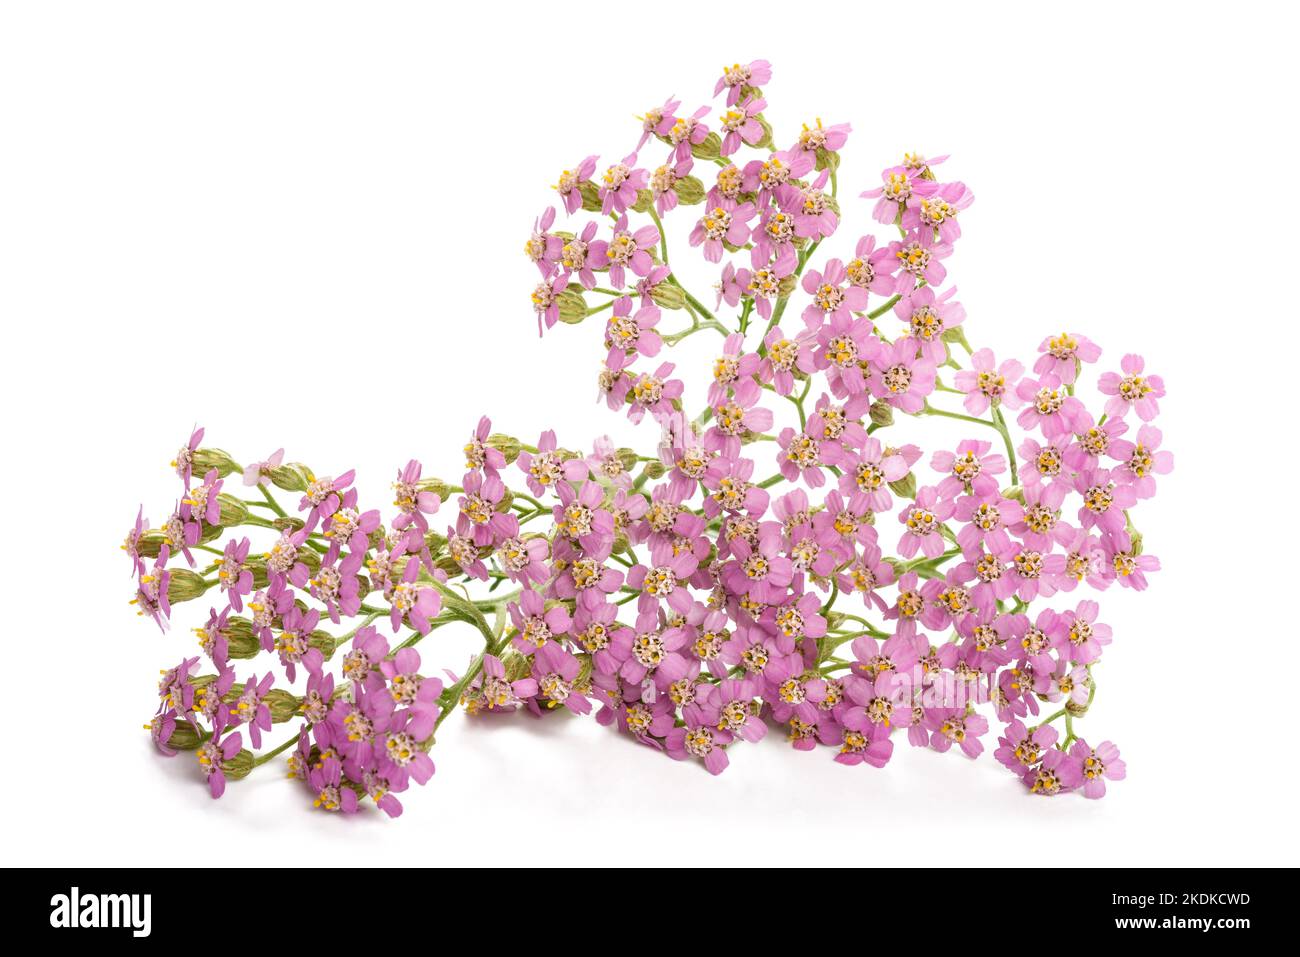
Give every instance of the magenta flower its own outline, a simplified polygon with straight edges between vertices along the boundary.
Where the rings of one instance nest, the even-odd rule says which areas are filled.
[[[873,216],[877,222],[889,225],[901,222],[902,214],[914,197],[932,196],[937,190],[939,185],[931,181],[915,177],[902,167],[893,167],[882,172],[882,186],[860,193],[862,198],[873,198],[877,200],[873,210]]]
[[[1145,424],[1138,429],[1135,442],[1117,440],[1110,443],[1109,454],[1120,461],[1120,465],[1112,472],[1112,476],[1131,485],[1138,499],[1150,498],[1156,491],[1155,475],[1170,473],[1173,468],[1173,453],[1159,449],[1164,437],[1158,428]]]
[[[756,353],[745,353],[743,349],[744,336],[736,332],[725,339],[723,355],[714,361],[713,370],[713,382],[710,386],[707,399],[711,405],[717,406],[723,403],[729,390],[735,388],[741,380],[748,380],[757,370],[762,362]]]
[[[816,331],[826,319],[840,319],[847,323],[852,320],[851,314],[863,310],[866,306],[868,294],[866,288],[848,283],[848,274],[843,262],[838,259],[831,259],[826,264],[824,272],[808,270],[801,281],[803,290],[814,298],[805,309],[802,316],[810,331]],[[871,329],[870,320],[858,320],[858,324],[865,323],[867,331]]]
[[[181,500],[180,515],[185,524],[184,529],[185,543],[192,547],[200,542],[203,525],[213,526],[218,524],[220,519],[220,509],[219,496],[223,483],[216,468],[212,468],[206,474],[203,482],[188,489],[186,497]]]
[[[1075,383],[1078,371],[1082,362],[1094,362],[1101,356],[1101,348],[1082,335],[1063,332],[1059,335],[1046,337],[1037,348],[1041,354],[1032,368],[1035,374],[1043,377],[1052,376],[1068,386]]]
[[[1079,760],[1072,755],[1055,748],[1049,748],[1043,755],[1039,767],[1027,769],[1023,778],[1026,785],[1035,793],[1050,796],[1077,788],[1084,780]]]
[[[728,106],[735,104],[744,90],[760,88],[770,82],[772,74],[770,62],[759,59],[746,64],[734,64],[729,67],[724,67],[722,75],[717,81],[714,91],[715,96],[726,88],[727,92],[726,102]]]
[[[1054,646],[1071,661],[1083,664],[1090,664],[1101,656],[1102,648],[1111,643],[1113,632],[1109,625],[1096,621],[1100,609],[1097,602],[1090,600],[1080,601],[1075,611],[1068,611],[1060,615],[1052,635]]]
[[[906,412],[915,414],[925,407],[925,396],[934,391],[936,372],[935,362],[927,358],[914,358],[914,345],[909,339],[903,339],[891,346],[887,346],[872,362],[869,385],[873,395],[884,399],[892,405]]]
[[[1079,739],[1070,747],[1069,756],[1080,765],[1083,781],[1083,791],[1086,798],[1095,799],[1103,797],[1106,792],[1106,779],[1114,781],[1123,780],[1126,775],[1126,764],[1119,756],[1120,751],[1111,741],[1104,741],[1095,749],[1091,748],[1084,739]]]
[[[637,146],[638,151],[643,148],[646,142],[653,136],[662,138],[666,136],[675,121],[675,112],[680,105],[680,100],[670,97],[664,103],[661,107],[652,107],[640,118],[642,125],[642,135]]]
[[[946,268],[941,261],[952,253],[952,245],[944,243],[926,245],[915,239],[892,242],[889,247],[889,252],[895,259],[900,270],[898,290],[902,291],[909,281],[923,281],[932,286],[941,286],[946,278]]]
[[[183,480],[185,487],[188,491],[191,482],[194,453],[198,448],[204,435],[204,428],[196,427],[192,432],[187,444],[178,451],[175,458],[170,464],[178,476]]]
[[[542,277],[550,277],[560,259],[564,242],[562,238],[549,232],[557,216],[554,207],[549,207],[535,220],[532,232],[525,244],[525,254],[537,266]]]
[[[574,168],[564,170],[554,187],[562,201],[567,213],[572,214],[582,207],[583,201],[581,186],[589,182],[595,170],[597,157],[593,155],[585,158]]]
[[[828,127],[824,126],[821,119],[817,118],[813,127],[803,124],[798,139],[798,148],[808,152],[816,153],[823,151],[836,152],[843,148],[852,129],[849,123],[834,124]]]
[[[1124,511],[1137,504],[1137,494],[1132,485],[1115,484],[1109,470],[1097,469],[1078,473],[1075,477],[1074,486],[1084,499],[1078,514],[1081,525],[1085,528],[1097,527],[1112,536],[1125,530],[1126,519]]]
[[[603,215],[622,214],[637,202],[637,194],[640,189],[646,188],[649,174],[647,170],[635,167],[637,155],[633,152],[618,162],[608,167],[602,178],[598,192],[602,204],[601,211]]]
[[[664,745],[667,754],[677,760],[684,760],[689,756],[700,758],[711,775],[720,774],[729,764],[724,748],[734,740],[731,733],[718,727],[712,709],[700,704],[691,704],[681,709],[685,726],[672,728],[665,734]]]
[[[674,122],[667,134],[668,142],[673,145],[675,159],[684,160],[691,156],[693,148],[702,144],[709,135],[709,127],[700,120],[711,111],[709,106],[702,106],[689,116],[675,118]]]
[[[196,754],[199,764],[205,775],[212,798],[220,798],[224,793],[226,785],[225,768],[226,763],[234,759],[242,747],[242,736],[238,731],[234,731],[222,738],[225,727],[225,720],[219,717],[214,724],[211,737],[198,747]]]
[[[628,297],[621,297],[613,304],[611,318],[606,322],[605,345],[612,350],[618,350],[627,355],[639,354],[648,357],[657,356],[662,346],[662,339],[654,329],[661,316],[660,308],[652,304],[642,306],[632,315],[632,300]]]
[[[497,507],[505,496],[505,485],[494,469],[482,472],[474,471],[466,473],[463,480],[464,495],[458,499],[460,516],[467,520],[470,534],[476,546],[489,545],[508,534],[508,526]],[[520,467],[528,471],[530,488],[537,482],[538,494],[542,494],[540,477],[547,477],[551,484],[563,473],[558,466],[552,471],[548,463],[553,464],[553,457],[543,460],[543,465],[539,465],[537,474],[533,474],[531,455],[525,462],[525,453],[521,453],[519,460]]]
[[[815,332],[816,337],[802,340],[798,354],[798,367],[802,372],[810,374],[816,371],[825,371],[827,381],[836,397],[854,396],[865,392],[868,383],[863,371],[863,364],[878,357],[887,349],[872,332],[873,328],[871,321],[865,318],[854,318],[849,315],[832,315],[829,320],[810,330]]]
[[[732,541],[732,550],[735,558],[722,567],[722,581],[732,593],[748,595],[757,601],[769,604],[779,602],[793,579],[794,570],[792,561],[782,553],[782,542],[779,528],[767,526],[760,533],[756,547],[743,539]]]
[[[242,477],[244,486],[253,486],[264,485],[269,479],[269,472],[282,464],[285,449],[281,448],[275,451],[265,460],[252,463],[244,467]]]
[[[773,426],[774,415],[771,410],[757,405],[762,396],[762,389],[754,379],[747,377],[736,382],[731,389],[732,396],[713,407],[713,426],[705,433],[704,444],[706,449],[719,452],[726,457],[733,457],[739,454],[742,438],[748,433],[764,433]]]
[[[917,490],[914,504],[900,513],[899,519],[905,528],[898,546],[899,555],[911,559],[920,549],[927,558],[935,558],[945,550],[939,527],[953,514],[954,506],[950,501],[940,501],[936,487],[926,486]]]
[[[874,512],[886,512],[892,509],[892,498],[886,484],[901,480],[909,471],[908,463],[896,450],[887,450],[877,438],[867,437],[861,441],[861,451],[857,461],[849,460],[844,463],[844,472],[839,482],[839,489],[845,496],[864,495],[867,508]]]
[[[164,544],[152,567],[148,569],[142,567],[137,579],[136,596],[129,602],[136,606],[138,615],[147,616],[154,620],[161,630],[166,632],[171,611],[169,594],[171,574],[165,567],[169,556],[169,548]]]
[[[233,538],[227,543],[222,560],[218,568],[218,581],[222,592],[226,595],[231,607],[237,612],[242,611],[243,605],[242,596],[251,593],[253,585],[253,576],[251,571],[245,567],[250,548],[249,538],[245,537],[237,542]]]
[[[606,263],[603,255],[606,243],[594,240],[599,227],[595,221],[586,224],[580,233],[563,242],[560,251],[559,263],[567,277],[576,276],[579,283],[585,289],[593,289],[596,285],[595,269],[605,267]],[[600,251],[596,250],[597,241],[601,244]],[[621,279],[616,285],[622,287]]]
[[[1049,374],[1038,380],[1023,378],[1016,388],[1016,396],[1027,404],[1020,412],[1016,420],[1023,429],[1039,428],[1047,439],[1052,439],[1079,431],[1086,426],[1087,414],[1082,404],[1077,398],[1070,396],[1056,377]]]
[[[627,574],[627,585],[642,592],[638,599],[638,609],[643,612],[657,609],[661,601],[678,614],[684,615],[690,612],[693,606],[693,601],[686,584],[699,566],[698,557],[690,550],[676,550],[672,545],[662,544],[651,548],[651,566],[637,564]]]
[[[828,169],[823,171],[812,184],[804,186],[787,184],[777,189],[777,201],[783,211],[794,217],[794,235],[807,239],[820,240],[829,238],[839,226],[839,217],[836,211],[833,198],[824,191],[830,174]]]
[[[940,497],[951,498],[964,492],[969,495],[988,496],[997,491],[998,483],[994,477],[1006,471],[1006,460],[1002,455],[990,452],[992,443],[976,440],[963,440],[958,445],[955,453],[944,450],[937,451],[931,459],[931,467],[937,472],[949,474],[938,485]]]
[[[1059,736],[1057,730],[1049,724],[1044,724],[1031,731],[1019,720],[1013,720],[1008,724],[999,740],[999,746],[995,752],[996,759],[1019,776],[1023,776],[1027,769],[1031,768],[1040,763],[1043,753],[1055,744]]]
[[[924,357],[939,365],[948,359],[948,351],[942,335],[962,324],[966,314],[964,307],[958,302],[952,301],[956,288],[949,288],[937,297],[932,288],[927,285],[910,291],[894,307],[895,315],[908,325],[908,334],[905,340]]]
[[[1093,422],[1090,414],[1085,413],[1080,431],[1074,436],[1075,440],[1066,447],[1063,461],[1074,471],[1092,470],[1097,467],[1101,458],[1109,453],[1111,442],[1128,431],[1128,424],[1122,419],[1114,418],[1106,420],[1099,425]]]
[[[885,608],[884,601],[877,592],[877,588],[891,584],[895,578],[893,565],[883,560],[881,549],[873,542],[866,542],[861,545],[862,552],[860,557],[851,562],[837,578],[841,591],[847,594],[855,592],[863,596],[864,603],[874,604],[882,612]]]
[[[957,542],[966,558],[973,559],[981,554],[984,549],[997,555],[1005,555],[1013,547],[1007,529],[1021,521],[1024,511],[1018,502],[1002,497],[994,485],[994,490],[962,496],[955,500],[953,513],[959,521],[966,523],[956,535]]]
[[[875,236],[863,236],[858,240],[855,250],[855,258],[847,263],[845,267],[847,278],[852,285],[886,297],[893,295],[898,284],[895,275],[898,270],[898,262],[887,245],[877,248]],[[904,282],[903,289],[910,288],[910,284]]]
[[[689,242],[692,247],[702,245],[706,260],[715,263],[721,261],[725,244],[735,248],[742,246],[750,239],[750,228],[748,223],[755,213],[754,204],[747,202],[739,204],[732,200],[725,199],[709,208],[696,224],[689,237]]]
[[[1160,570],[1159,558],[1149,553],[1135,551],[1133,540],[1126,530],[1117,534],[1104,537],[1101,542],[1101,546],[1108,559],[1107,575],[1125,587],[1140,591],[1147,587],[1146,573]]]
[[[529,588],[525,588],[518,601],[506,606],[516,632],[511,644],[523,654],[532,654],[555,638],[566,635],[572,620],[563,605],[556,605],[548,610],[541,594]]]
[[[563,707],[577,714],[588,714],[592,710],[590,701],[574,689],[580,670],[579,660],[556,642],[550,642],[539,649],[533,657],[532,674],[537,686],[537,696],[548,708]]]
[[[729,103],[730,108],[719,116],[719,122],[722,133],[720,155],[724,157],[733,154],[743,142],[753,147],[764,137],[763,125],[756,118],[766,106],[766,101],[760,97],[751,97],[743,103],[733,105]]]
[[[980,416],[991,406],[996,407],[1003,405],[1012,410],[1019,409],[1024,402],[1014,391],[1024,371],[1023,364],[1013,359],[1008,359],[998,365],[991,350],[981,349],[973,353],[970,358],[972,369],[958,371],[954,377],[954,384],[957,389],[967,394],[963,404],[970,414]]]
[[[262,747],[262,732],[272,730],[272,719],[269,706],[263,700],[274,682],[274,672],[268,671],[259,682],[255,674],[251,674],[244,683],[240,695],[229,712],[233,724],[246,724],[253,748]]]
[[[1123,374],[1111,372],[1104,373],[1099,377],[1098,387],[1101,392],[1112,396],[1105,406],[1106,415],[1113,417],[1123,417],[1132,408],[1143,421],[1151,421],[1158,412],[1158,399],[1165,395],[1162,377],[1155,375],[1143,375],[1144,361],[1140,355],[1128,354],[1121,359],[1121,369]]]
[[[315,530],[319,522],[332,516],[342,504],[340,493],[350,486],[355,477],[355,471],[349,471],[336,478],[317,479],[311,476],[307,489],[299,503],[299,511],[310,510],[303,531],[309,533]]]
[[[654,225],[644,226],[634,231],[629,231],[627,216],[624,212],[613,226],[613,236],[610,241],[596,240],[591,243],[589,255],[596,260],[596,268],[608,268],[610,283],[618,290],[625,286],[625,270],[629,269],[639,277],[648,276],[654,264],[651,252],[659,239],[659,232]]]
[[[900,221],[901,228],[906,231],[916,231],[923,245],[930,245],[936,242],[951,244],[961,237],[961,230],[958,220],[959,211],[970,206],[974,199],[973,194],[962,182],[940,183],[930,192],[921,193],[914,189],[907,202]]]
[[[438,615],[442,604],[441,594],[432,586],[418,581],[420,562],[412,558],[407,561],[401,581],[393,588],[391,596],[390,622],[394,632],[399,631],[403,622],[423,635],[431,631],[431,619]]]
[[[539,337],[544,330],[553,327],[559,318],[559,296],[566,290],[569,280],[569,273],[561,272],[552,277],[544,280],[535,287],[531,296],[534,311],[537,315]]]
[[[939,752],[946,752],[956,743],[967,757],[974,759],[983,752],[984,747],[978,736],[988,732],[988,722],[982,715],[955,708],[925,709],[924,726],[930,733],[930,746]]]
[[[388,682],[388,695],[396,708],[404,708],[405,728],[416,741],[424,741],[431,735],[440,713],[438,701],[444,686],[440,679],[419,674],[421,660],[418,652],[412,648],[402,648],[390,659],[383,660],[380,664],[381,672]]]

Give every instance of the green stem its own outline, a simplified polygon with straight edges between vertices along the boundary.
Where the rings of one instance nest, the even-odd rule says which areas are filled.
[[[252,765],[254,769],[266,763],[297,744],[299,737],[298,733],[294,735],[270,751],[256,757]]]
[[[661,257],[665,266],[669,265],[669,260],[666,234],[662,222],[655,209],[652,204],[648,211],[660,234]]]
[[[1005,419],[1000,408],[995,406],[992,411],[995,426],[1001,434],[1008,457],[1010,469],[1011,481],[1013,486],[1019,485],[1017,458]]]

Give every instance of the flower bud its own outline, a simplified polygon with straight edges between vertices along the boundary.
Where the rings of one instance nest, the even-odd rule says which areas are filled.
[[[828,611],[825,615],[828,630],[834,630],[839,628],[844,622],[848,620],[843,613],[832,611]]]
[[[941,337],[944,342],[960,344],[969,352],[970,348],[961,326],[957,326],[943,331]]]
[[[683,309],[685,304],[685,292],[680,286],[665,281],[659,283],[652,289],[651,294],[652,301],[662,309]]]
[[[1013,486],[1000,491],[1003,498],[1023,503],[1024,501],[1024,495],[1023,488],[1019,486]]]
[[[500,502],[497,503],[494,510],[499,513],[507,513],[513,504],[514,494],[510,489],[506,489]]]
[[[239,780],[248,776],[254,767],[254,755],[246,749],[241,749],[231,760],[221,762],[221,768],[228,780]]]
[[[136,548],[140,555],[151,558],[157,558],[165,541],[164,533],[158,529],[153,529],[142,532],[136,543]]]
[[[635,468],[638,458],[636,451],[630,448],[623,447],[617,449],[615,453],[624,470],[630,472]]]
[[[662,462],[656,461],[652,461],[645,464],[644,473],[652,480],[656,480],[661,478],[667,473],[667,468]]]
[[[201,575],[189,569],[183,568],[171,569],[168,593],[169,601],[173,604],[199,598],[206,592],[208,585]]]
[[[816,151],[816,158],[815,169],[819,171],[827,169],[838,170],[840,163],[840,156],[838,152],[827,150],[823,148]]]
[[[305,521],[299,518],[290,516],[271,518],[271,526],[277,530],[284,531],[295,532],[305,527]]]
[[[274,467],[266,471],[275,486],[286,491],[305,492],[310,484],[310,472],[305,465],[298,463],[291,463]]]
[[[198,731],[187,721],[178,719],[170,736],[165,743],[168,747],[178,750],[196,750],[201,743]]]
[[[588,212],[601,212],[603,204],[599,194],[599,189],[594,182],[587,180],[578,184],[578,188],[582,198],[582,208]]]
[[[465,573],[456,560],[448,554],[444,554],[435,558],[435,567],[450,576],[460,575]]]
[[[248,510],[244,503],[235,496],[223,492],[218,494],[218,500],[220,508],[220,516],[218,523],[225,528],[242,525],[248,520],[249,514]]]
[[[694,157],[701,160],[710,161],[720,158],[721,138],[716,132],[710,132],[700,144],[692,146],[691,152]]]
[[[515,650],[510,649],[503,653],[501,660],[505,671],[506,681],[513,682],[528,677],[531,673],[531,658],[522,654]]]
[[[192,464],[193,471],[197,474],[204,474],[213,468],[217,468],[219,476],[223,478],[240,469],[238,463],[224,450],[213,448],[200,448],[193,451]]]
[[[451,486],[441,478],[431,477],[417,481],[416,486],[419,490],[431,492],[439,497],[440,501],[446,501],[451,494]]]
[[[778,298],[787,298],[796,290],[798,279],[792,274],[781,279],[778,284]]]
[[[694,176],[688,175],[678,178],[673,187],[681,204],[688,205],[695,205],[703,202],[707,192],[702,181]]]
[[[914,499],[916,494],[916,479],[914,474],[909,471],[904,477],[896,481],[888,483],[890,488],[896,494],[903,498]]]
[[[301,699],[285,689],[271,688],[262,699],[268,706],[273,723],[280,723],[291,720],[297,716],[302,703]]]
[[[1068,713],[1074,717],[1082,717],[1089,711],[1089,704],[1078,704],[1071,700],[1066,702],[1065,709]]]
[[[581,287],[571,283],[569,288],[559,294],[557,300],[559,308],[559,320],[567,324],[579,324],[588,316],[588,308],[581,291]]]
[[[327,632],[318,629],[312,632],[309,638],[309,645],[319,649],[327,660],[331,658],[336,648],[337,640],[335,636]]]
[[[654,198],[650,189],[642,189],[638,190],[637,197],[631,208],[635,212],[644,214],[653,206]]]
[[[492,433],[487,437],[486,444],[502,453],[508,463],[513,463],[519,456],[521,449],[521,443],[519,439],[500,433]]]
[[[872,423],[881,427],[885,427],[893,424],[894,419],[893,408],[889,403],[882,400],[877,400],[872,402],[869,412],[869,417]]]
[[[225,630],[223,634],[227,641],[229,657],[236,659],[250,659],[256,657],[261,650],[259,639],[252,631],[252,624],[250,620],[243,617],[236,616],[229,619]]]

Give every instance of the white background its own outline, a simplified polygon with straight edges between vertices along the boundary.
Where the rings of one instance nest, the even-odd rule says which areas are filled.
[[[173,864],[182,845],[217,863],[870,863],[1297,864],[1293,580],[1295,441],[1286,371],[1295,343],[1294,13],[1284,5],[1113,5],[681,4],[658,0],[636,21],[626,7],[291,3],[5,4],[0,15],[0,328],[4,329],[5,770],[0,796],[7,863]],[[528,299],[536,275],[520,248],[559,171],[589,153],[620,159],[640,135],[634,115],[676,93],[690,108],[709,101],[721,65],[761,56],[775,63],[768,114],[783,144],[811,117],[854,124],[840,177],[842,197],[855,197],[906,150],[954,154],[943,170],[976,191],[949,271],[969,312],[969,340],[1030,361],[1041,336],[1068,327],[1106,349],[1092,376],[1134,350],[1168,383],[1160,424],[1178,465],[1137,519],[1164,568],[1146,593],[1107,591],[1102,616],[1116,627],[1084,734],[1119,742],[1130,773],[1103,801],[1031,799],[998,763],[899,747],[886,771],[835,766],[828,751],[793,753],[779,736],[735,750],[722,777],[657,757],[587,720],[448,720],[440,734],[434,782],[405,796],[404,818],[313,814],[308,794],[270,765],[211,802],[190,756],[160,760],[140,727],[152,713],[157,673],[194,649],[190,630],[207,606],[183,605],[168,636],[133,615],[127,562],[117,547],[141,501],[157,525],[176,496],[167,463],[195,422],[245,462],[281,446],[326,474],[357,466],[361,491],[383,502],[394,470],[411,455],[454,482],[463,441],[481,412],[528,441],[549,426],[571,447],[602,433],[653,440],[593,403],[599,324],[560,328],[538,344]],[[441,666],[462,667],[471,645],[447,628],[420,648]],[[926,419],[894,429],[931,449],[963,434]],[[835,252],[871,225],[866,201],[848,198]],[[698,382],[718,340],[698,335],[681,354]]]

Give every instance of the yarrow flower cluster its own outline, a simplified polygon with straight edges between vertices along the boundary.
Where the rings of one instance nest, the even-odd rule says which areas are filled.
[[[1096,697],[1098,665],[1114,634],[1098,603],[1075,589],[1143,588],[1160,563],[1145,548],[1132,515],[1173,466],[1154,421],[1165,386],[1134,354],[1097,378],[1097,397],[1077,391],[1102,349],[1077,332],[1047,334],[1031,367],[968,345],[964,311],[946,272],[972,191],[936,172],[946,158],[907,154],[862,195],[896,239],[854,236],[844,259],[814,256],[841,228],[837,181],[850,126],[812,121],[781,149],[765,116],[769,63],[728,66],[717,81],[718,113],[671,99],[644,114],[633,151],[604,165],[587,155],[555,181],[563,214],[590,218],[562,230],[554,207],[537,216],[524,250],[541,274],[532,298],[539,331],[602,317],[598,401],[660,431],[653,455],[617,447],[604,436],[585,448],[563,446],[550,429],[528,444],[479,421],[464,445],[465,472],[457,484],[425,476],[415,460],[396,472],[391,516],[362,507],[352,471],[325,477],[277,452],[244,466],[194,432],[173,463],[182,487],[176,507],[156,530],[139,515],[123,546],[134,565],[137,610],[166,628],[176,604],[212,596],[207,622],[195,629],[201,653],[163,671],[151,733],[162,754],[192,751],[213,795],[281,753],[320,809],[353,812],[368,800],[395,817],[403,790],[430,780],[435,731],[458,705],[471,715],[585,713],[652,749],[721,773],[735,748],[778,727],[796,750],[829,749],[840,764],[884,767],[900,734],[912,746],[979,756],[997,719],[994,755],[1035,794],[1101,796],[1126,770],[1113,742],[1088,743],[1075,728]],[[452,622],[477,628],[485,645],[448,683],[422,673],[418,643]],[[669,263],[667,219],[675,215],[717,278],[711,310]],[[969,438],[929,453],[889,431],[923,417],[947,417],[970,427]],[[660,353],[704,331],[722,336],[714,362],[698,376]],[[277,724],[293,725],[284,741],[255,755]],[[262,655],[271,666],[243,671],[240,663]],[[272,488],[301,496],[291,512]],[[675,332],[661,328],[666,313],[684,317]]]

